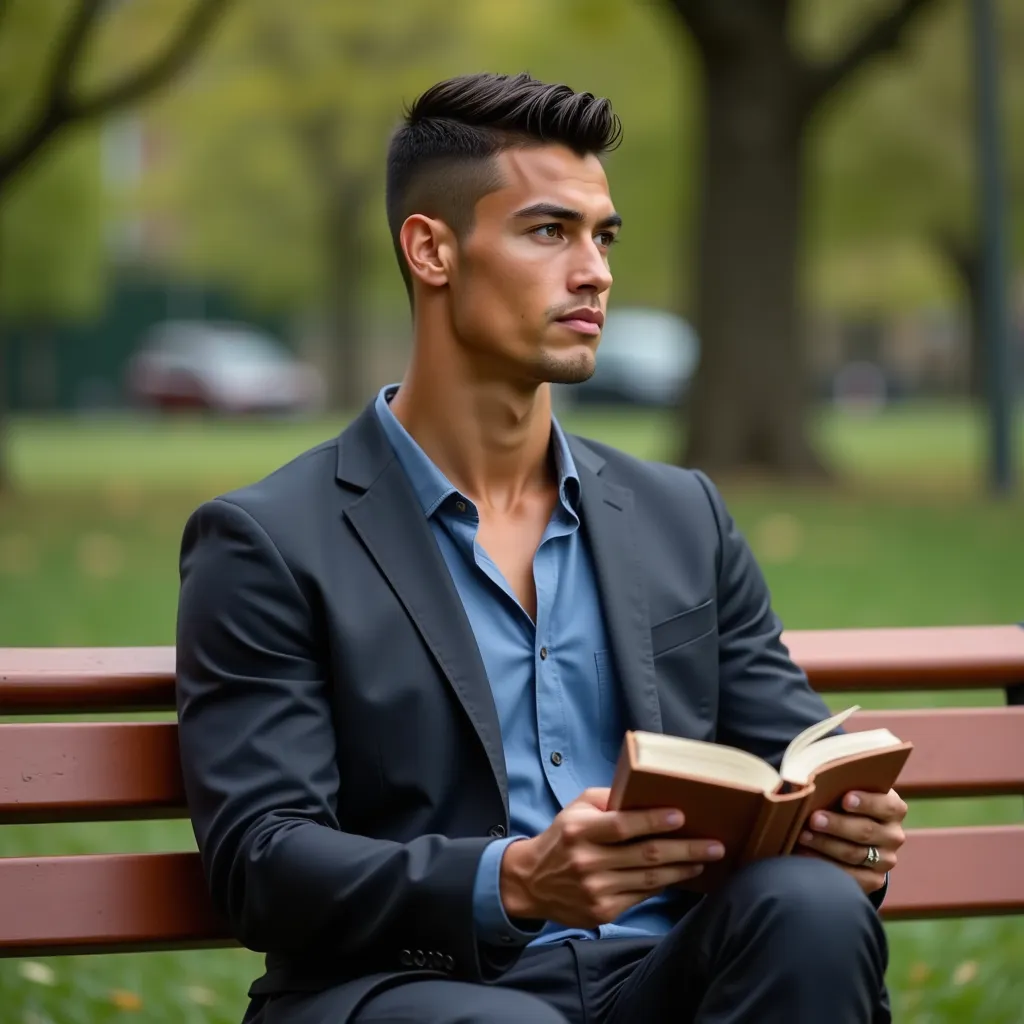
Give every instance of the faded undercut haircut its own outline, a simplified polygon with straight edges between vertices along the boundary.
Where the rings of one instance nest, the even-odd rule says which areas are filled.
[[[463,240],[472,228],[475,205],[481,197],[502,185],[494,158],[501,150],[560,143],[580,155],[601,155],[619,145],[623,128],[609,101],[587,92],[575,92],[565,84],[545,84],[524,73],[513,75],[482,73],[451,78],[432,86],[404,111],[404,119],[391,138],[387,157],[386,212],[398,263],[411,300],[412,278],[399,241],[400,228],[411,214],[418,213],[442,220]]]

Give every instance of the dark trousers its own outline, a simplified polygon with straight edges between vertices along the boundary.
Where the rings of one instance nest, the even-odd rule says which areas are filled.
[[[761,1024],[881,1024],[890,1020],[884,980],[888,949],[879,916],[857,885],[834,865],[799,857],[762,861],[739,872],[722,890],[706,898],[665,937],[655,940],[611,939],[529,947],[515,966],[494,984],[478,985],[442,979],[411,981],[371,998],[352,1018],[359,1024],[655,1024],[739,1024],[752,1021]],[[335,1024],[329,991],[298,998],[280,1020],[289,1024]]]

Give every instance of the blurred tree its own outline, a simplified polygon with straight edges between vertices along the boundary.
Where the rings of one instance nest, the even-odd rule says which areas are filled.
[[[938,0],[903,0],[863,3],[841,9],[846,28],[828,57],[809,54],[796,35],[797,5],[793,0],[668,0],[691,34],[698,50],[702,93],[702,148],[698,202],[695,321],[702,346],[701,361],[686,410],[688,441],[679,461],[714,472],[750,469],[788,477],[823,475],[827,470],[808,435],[806,419],[809,397],[804,361],[798,288],[805,193],[805,160],[810,126],[832,100],[881,56],[897,50],[913,20]]]
[[[351,4],[328,0],[306,0],[300,12],[275,0],[249,0],[229,17],[219,44],[211,50],[192,89],[167,105],[159,121],[169,142],[162,174],[152,182],[144,201],[174,219],[176,235],[171,258],[193,273],[219,278],[270,309],[317,312],[324,325],[321,361],[326,364],[332,405],[349,410],[366,400],[366,313],[374,286],[373,263],[386,236],[382,197],[387,136],[400,117],[402,104],[440,75],[443,63],[463,37],[462,0],[393,0],[386,4]]]
[[[78,0],[73,5],[59,0],[0,0],[0,302],[5,312],[50,320],[77,312],[95,302],[97,283],[96,249],[100,231],[95,218],[98,189],[98,163],[93,132],[93,146],[79,144],[75,152],[57,156],[46,166],[53,144],[71,129],[83,129],[161,89],[185,66],[231,0],[195,0],[152,54],[146,54],[146,41],[132,38],[145,59],[132,61],[129,67],[110,41],[129,26],[144,27],[138,12],[145,4],[122,14],[123,5],[97,0]],[[0,491],[9,483],[4,436],[6,383],[0,379]],[[167,15],[159,3],[151,3],[146,13]],[[41,167],[39,182],[25,180],[37,165]],[[0,337],[0,378],[7,364]],[[110,80],[109,67],[117,67],[120,77]],[[145,24],[151,29],[156,20],[151,15]]]
[[[907,61],[882,69],[861,88],[844,99],[813,145],[817,184],[812,202],[814,290],[830,307],[885,312],[904,306],[947,301],[951,286],[959,284],[970,325],[972,390],[979,395],[986,379],[981,327],[980,256],[976,234],[976,162],[970,36],[967,4],[946,4],[911,41]],[[1016,0],[1003,0],[997,8],[1003,57],[1000,64],[1002,113],[1007,132],[1007,174],[1012,256],[1024,260],[1024,61],[1024,6]]]

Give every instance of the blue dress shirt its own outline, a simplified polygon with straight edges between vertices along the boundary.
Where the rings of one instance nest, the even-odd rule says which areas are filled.
[[[428,519],[472,627],[491,687],[499,720],[508,776],[510,835],[488,845],[478,867],[474,892],[474,909],[478,940],[492,944],[530,944],[580,938],[656,936],[668,932],[677,919],[671,894],[658,895],[630,909],[615,922],[593,930],[575,929],[550,920],[537,932],[522,931],[509,921],[499,897],[500,860],[509,843],[541,833],[585,788],[610,786],[624,731],[622,702],[610,652],[590,553],[579,526],[580,484],[569,448],[560,426],[552,420],[552,443],[559,475],[559,498],[533,561],[537,601],[536,623],[523,608],[497,566],[477,542],[479,519],[474,503],[454,487],[398,421],[388,404],[398,385],[390,385],[380,390],[375,407],[390,443]]]

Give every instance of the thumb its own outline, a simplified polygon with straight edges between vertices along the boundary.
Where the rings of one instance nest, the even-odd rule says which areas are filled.
[[[606,811],[611,792],[610,788],[593,787],[585,790],[574,800],[570,806],[588,806],[596,808],[601,811]]]

